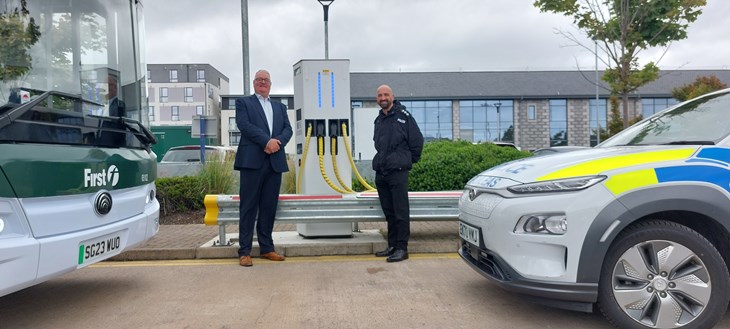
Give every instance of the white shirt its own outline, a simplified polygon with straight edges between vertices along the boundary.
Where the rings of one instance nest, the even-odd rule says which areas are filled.
[[[265,98],[259,94],[255,94],[264,110],[265,116],[267,120],[270,136],[273,136],[273,112],[272,105],[270,101],[270,97]]]

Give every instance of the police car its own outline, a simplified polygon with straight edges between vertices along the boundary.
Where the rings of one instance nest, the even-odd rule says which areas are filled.
[[[643,120],[594,148],[540,157],[525,158],[489,169],[469,180],[459,201],[461,246],[459,252],[461,258],[475,270],[504,288],[552,306],[590,312],[597,306],[611,323],[621,328],[710,328],[725,315],[730,297],[730,277],[727,266],[730,256],[730,128],[727,118],[730,114],[730,88],[679,104]]]

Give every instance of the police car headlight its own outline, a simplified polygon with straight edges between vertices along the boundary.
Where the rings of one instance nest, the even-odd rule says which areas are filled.
[[[606,176],[600,175],[596,176],[589,176],[565,179],[529,183],[513,186],[507,188],[510,192],[518,194],[540,193],[559,192],[564,192],[575,191],[585,189],[598,183],[606,179]]]
[[[567,219],[565,215],[561,214],[553,214],[551,215],[530,215],[522,216],[518,221],[514,229],[514,233],[532,233],[545,234],[562,235],[567,232]]]

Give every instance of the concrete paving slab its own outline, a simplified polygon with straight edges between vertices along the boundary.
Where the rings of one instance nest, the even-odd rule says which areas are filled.
[[[359,232],[353,232],[352,237],[346,238],[305,238],[294,231],[273,232],[272,235],[277,251],[286,256],[307,256],[330,255],[349,255],[370,254],[374,252],[374,245],[387,245],[379,230],[363,230]],[[216,245],[217,237],[207,242],[197,249],[196,258],[237,258],[238,243],[228,246],[221,247]],[[238,233],[227,233],[226,238],[231,241],[237,241]],[[252,248],[252,255],[258,255],[259,251],[258,242],[254,241]]]

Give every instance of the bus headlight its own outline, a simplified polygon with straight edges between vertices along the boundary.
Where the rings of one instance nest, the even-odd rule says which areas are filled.
[[[0,238],[15,237],[24,235],[26,231],[21,222],[23,219],[18,215],[21,211],[15,211],[20,207],[12,201],[8,202],[9,201],[0,200]]]

